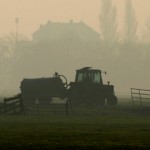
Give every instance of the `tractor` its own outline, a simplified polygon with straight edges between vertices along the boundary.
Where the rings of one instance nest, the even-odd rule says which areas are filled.
[[[55,73],[53,77],[47,78],[46,78],[24,79],[21,83],[21,96],[25,104],[32,104],[38,100],[40,104],[48,104],[50,100],[54,98],[67,99],[73,104],[71,105],[83,105],[81,104],[88,105],[104,105],[106,100],[108,105],[116,105],[118,101],[116,96],[115,95],[114,90],[114,86],[109,84],[103,84],[102,78],[101,73],[102,75],[102,70],[93,69],[90,67],[84,67],[84,68],[77,70],[76,69],[76,73],[75,82],[71,82],[68,86],[66,77],[57,73]]]
[[[102,78],[102,71],[97,69],[92,69],[92,67],[84,67],[84,68],[77,70],[76,69],[76,73],[75,82],[70,82],[69,87],[70,85],[69,92],[69,98],[72,104],[75,105],[98,105],[104,105],[106,101],[108,105],[116,105],[118,102],[116,95],[115,97],[114,86],[109,84],[111,83],[109,81],[108,84],[104,84]],[[105,72],[104,72],[105,74],[107,73]]]

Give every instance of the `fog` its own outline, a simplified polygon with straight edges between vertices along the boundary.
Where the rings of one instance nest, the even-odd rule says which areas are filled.
[[[93,0],[95,1],[89,0],[62,0],[64,1],[56,0],[32,0],[28,1],[22,0],[15,0],[11,1],[7,0],[0,0],[1,17],[0,24],[0,86],[0,96],[16,94],[20,92],[20,83],[25,78],[52,77],[55,71],[66,76],[69,82],[74,81],[76,70],[86,66],[89,66],[103,71],[107,70],[107,75],[102,74],[105,84],[108,81],[115,86],[115,90],[118,95],[123,94],[130,94],[130,88],[134,87],[137,88],[150,89],[149,79],[150,75],[150,58],[150,23],[149,0]]]

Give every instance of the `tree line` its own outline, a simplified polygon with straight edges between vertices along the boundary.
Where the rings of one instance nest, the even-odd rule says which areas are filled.
[[[118,30],[117,13],[117,9],[115,5],[113,4],[112,0],[101,0],[101,10],[99,18],[100,23],[100,27],[101,39],[107,50],[108,49],[113,48],[119,43],[121,43],[129,47],[135,45],[139,43],[149,43],[150,41],[147,39],[149,39],[150,27],[150,18],[148,18],[146,23],[145,24],[145,28],[144,34],[146,38],[146,39],[139,40],[138,35],[137,37],[138,26],[138,22],[136,18],[136,13],[133,6],[132,1],[133,0],[126,0],[124,1],[125,5],[125,10],[123,19],[124,21],[123,33],[120,33]]]

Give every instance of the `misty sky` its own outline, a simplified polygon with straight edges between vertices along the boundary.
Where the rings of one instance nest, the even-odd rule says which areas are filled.
[[[19,31],[24,34],[28,36],[29,36],[35,31],[38,29],[40,24],[45,24],[49,19],[53,22],[67,22],[71,19],[72,19],[76,22],[78,22],[82,20],[90,26],[94,28],[95,30],[99,31],[99,22],[98,18],[100,13],[100,10],[101,0],[0,0],[0,19],[1,17],[0,24],[0,37],[9,33],[15,31],[15,21],[14,21],[16,17],[20,18],[20,22]],[[150,5],[150,0],[132,0],[135,10],[137,18],[139,22],[139,32],[141,32],[144,28],[144,24],[147,18],[150,17],[150,13],[149,9]],[[124,4],[125,0],[113,0],[114,4],[116,4],[118,11],[118,22],[120,31],[123,30],[122,26],[123,22],[124,10]]]

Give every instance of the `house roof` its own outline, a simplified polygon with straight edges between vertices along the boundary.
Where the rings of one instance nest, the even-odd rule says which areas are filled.
[[[39,29],[33,33],[33,40],[35,41],[52,40],[52,39],[65,38],[65,37],[68,38],[76,37],[86,41],[99,39],[100,38],[100,34],[93,29],[87,25],[82,21],[77,23],[70,20],[70,22],[64,23],[59,23],[48,21],[45,25],[41,25]]]

